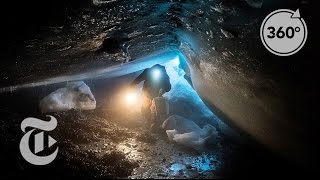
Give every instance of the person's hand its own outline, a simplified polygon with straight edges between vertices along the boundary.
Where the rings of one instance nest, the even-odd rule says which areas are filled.
[[[163,94],[163,89],[162,87],[159,91],[159,97],[163,95],[164,93]]]

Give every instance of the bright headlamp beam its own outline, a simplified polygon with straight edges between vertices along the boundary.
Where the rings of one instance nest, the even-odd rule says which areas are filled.
[[[137,95],[135,93],[129,92],[128,94],[127,92],[125,99],[127,104],[131,105],[135,103],[136,103],[137,99]]]
[[[159,69],[154,69],[152,73],[154,79],[156,80],[160,78],[161,77],[161,73]]]

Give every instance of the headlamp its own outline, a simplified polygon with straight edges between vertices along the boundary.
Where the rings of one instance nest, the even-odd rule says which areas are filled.
[[[125,100],[128,105],[132,105],[136,103],[137,101],[137,94],[133,92],[127,92],[126,97],[125,95]]]
[[[152,73],[153,79],[157,80],[158,79],[161,77],[161,71],[158,69],[154,69]]]

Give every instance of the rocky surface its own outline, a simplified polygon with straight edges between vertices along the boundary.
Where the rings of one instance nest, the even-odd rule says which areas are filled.
[[[144,0],[130,1],[96,1],[86,0],[76,1],[70,0],[70,3],[62,4],[67,7],[62,9],[57,2],[50,11],[59,10],[46,18],[51,21],[39,22],[34,19],[29,19],[32,25],[35,20],[39,25],[35,27],[25,27],[26,32],[32,28],[38,29],[22,39],[14,36],[8,39],[9,43],[2,51],[1,56],[5,63],[1,64],[1,87],[8,85],[23,83],[63,74],[73,74],[100,67],[106,67],[128,61],[168,48],[182,48],[184,43],[191,43],[185,34],[191,33],[191,37],[199,41],[203,41],[203,45],[214,47],[217,51],[206,51],[207,54],[218,55],[228,46],[232,45],[232,40],[225,41],[224,35],[232,37],[236,35],[244,40],[248,37],[258,38],[258,34],[254,33],[259,29],[260,11],[250,9],[244,1],[223,1],[219,0],[205,1],[148,1]],[[41,11],[35,11],[35,16],[40,16]],[[19,68],[20,74],[12,73]],[[245,53],[242,49],[237,53]],[[245,13],[248,9],[253,12]],[[246,64],[253,64],[249,60]],[[252,37],[253,33],[257,37]]]
[[[6,113],[8,117],[0,121],[1,133],[1,146],[6,148],[1,151],[1,162],[7,166],[1,168],[6,170],[1,173],[1,177],[11,176],[45,177],[49,174],[53,177],[63,177],[67,176],[84,177],[115,178],[215,178],[223,175],[223,165],[222,160],[232,152],[232,143],[223,147],[212,147],[210,151],[204,151],[200,152],[169,142],[164,130],[153,132],[149,130],[150,124],[138,113],[129,113],[125,115],[118,111],[110,110],[106,111],[102,109],[95,111],[74,111],[55,113],[51,114],[58,119],[58,127],[50,134],[58,141],[59,153],[56,160],[52,163],[44,168],[31,165],[26,162],[19,154],[15,146],[19,141],[19,136],[23,134],[19,130],[19,120],[23,115],[7,109],[7,112],[1,107],[1,114]],[[39,117],[44,118],[44,116],[36,115]]]

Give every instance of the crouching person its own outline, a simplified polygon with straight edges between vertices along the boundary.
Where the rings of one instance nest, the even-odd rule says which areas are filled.
[[[157,64],[149,68],[144,70],[131,84],[131,86],[134,86],[138,84],[143,81],[144,82],[143,87],[143,103],[141,108],[141,112],[144,117],[151,122],[151,123],[153,127],[156,120],[159,116],[161,111],[157,110],[160,112],[157,112],[156,107],[158,101],[164,101],[166,100],[162,97],[164,93],[168,92],[171,90],[171,86],[169,77],[164,66]],[[154,104],[154,108],[151,108],[152,104]],[[158,98],[158,100],[155,100],[155,98]],[[167,105],[167,102],[163,104]],[[168,107],[164,108],[168,110]],[[159,98],[162,99],[163,100],[159,100]],[[153,109],[152,111],[150,110]]]

